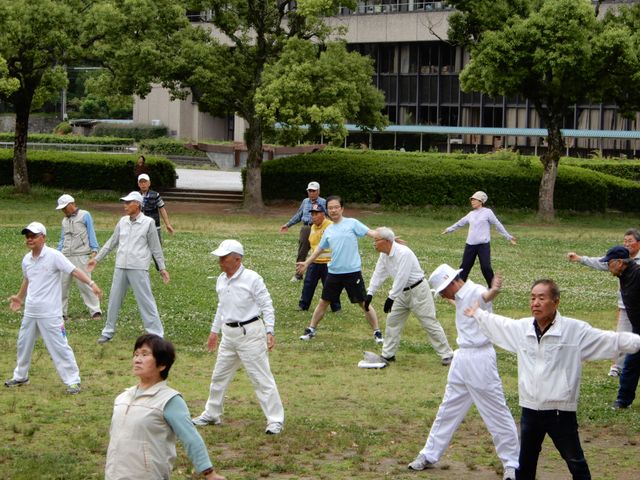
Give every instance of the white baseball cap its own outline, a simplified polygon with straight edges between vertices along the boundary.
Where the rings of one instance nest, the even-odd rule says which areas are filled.
[[[47,233],[44,225],[38,222],[33,222],[28,225],[28,226],[23,229],[22,229],[21,233],[24,235],[28,233],[39,234],[45,235],[45,237]]]
[[[320,184],[317,182],[313,181],[309,183],[307,187],[307,190],[319,190],[320,188]]]
[[[471,199],[475,199],[479,201],[483,204],[487,203],[488,197],[488,196],[485,192],[481,191],[477,191],[469,198]]]
[[[444,290],[459,274],[463,270],[461,269],[455,270],[450,266],[446,264],[441,264],[435,269],[429,278],[429,282],[430,286],[434,291],[437,294]]]
[[[236,253],[244,256],[244,250],[242,244],[236,240],[231,239],[227,239],[222,242],[217,249],[211,252],[211,254],[216,256],[221,257],[225,256],[231,253]]]
[[[138,182],[142,180],[150,181],[150,178],[148,174],[144,173],[143,173],[138,176]]]
[[[121,201],[127,202],[134,201],[140,204],[141,206],[143,203],[143,198],[142,196],[139,192],[135,191],[131,191],[127,196],[123,197],[120,198]]]
[[[58,198],[56,210],[61,210],[65,208],[68,204],[73,203],[75,202],[74,198],[70,195],[66,194],[64,194]]]

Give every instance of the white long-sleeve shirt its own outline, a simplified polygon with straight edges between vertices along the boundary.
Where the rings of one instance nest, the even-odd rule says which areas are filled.
[[[95,259],[99,262],[117,246],[116,261],[116,268],[129,269],[148,270],[153,255],[160,270],[166,270],[164,257],[154,220],[141,213],[132,221],[128,215],[122,217],[117,224],[112,235],[99,252]]]
[[[492,224],[495,225],[496,229],[506,240],[511,241],[514,237],[509,234],[501,223],[497,218],[491,209],[484,207],[473,210],[457,222],[446,229],[446,233],[450,233],[468,224],[469,228],[466,243],[470,245],[478,245],[490,242],[490,228]]]
[[[220,274],[216,283],[216,289],[218,296],[218,306],[211,329],[212,333],[219,333],[223,323],[244,322],[256,317],[262,316],[267,333],[274,333],[275,315],[271,297],[261,276],[254,271],[246,269],[242,264],[230,279],[225,273]]]
[[[394,279],[392,287],[387,296],[394,300],[402,293],[404,289],[413,285],[424,278],[424,273],[415,254],[409,247],[393,242],[389,254],[380,253],[377,263],[368,288],[368,294],[373,295],[390,275]]]
[[[553,323],[538,343],[533,316],[517,320],[497,315],[478,309],[474,316],[479,323],[481,329],[492,342],[504,349],[516,353],[518,361],[519,406],[535,410],[551,410],[576,411],[578,402],[583,360],[592,360],[611,359],[620,352],[633,353],[640,350],[640,335],[626,332],[614,332],[597,329],[582,321],[563,316],[557,312]]]

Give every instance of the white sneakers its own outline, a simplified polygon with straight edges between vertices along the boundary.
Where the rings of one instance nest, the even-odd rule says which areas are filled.
[[[204,413],[199,416],[192,419],[192,423],[197,426],[218,425],[219,425],[223,422],[218,418],[219,419],[212,419],[208,417],[208,416]]]
[[[435,464],[427,460],[425,456],[420,453],[416,458],[416,459],[409,464],[408,467],[411,470],[418,471],[422,471],[422,470],[434,468]]]
[[[269,435],[276,435],[281,433],[283,428],[283,424],[279,422],[273,422],[268,424],[265,430],[265,433]]]

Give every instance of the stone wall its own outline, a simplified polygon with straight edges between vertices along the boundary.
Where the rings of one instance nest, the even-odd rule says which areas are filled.
[[[29,133],[52,133],[53,129],[61,122],[58,118],[53,116],[37,116],[31,115],[29,121]],[[11,132],[15,131],[15,116],[11,114],[7,115],[0,115],[0,132]]]

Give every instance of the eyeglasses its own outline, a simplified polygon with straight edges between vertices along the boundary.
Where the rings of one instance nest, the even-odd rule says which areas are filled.
[[[28,239],[33,239],[38,237],[42,235],[43,234],[37,233],[39,234],[30,233],[26,233],[25,236]]]

